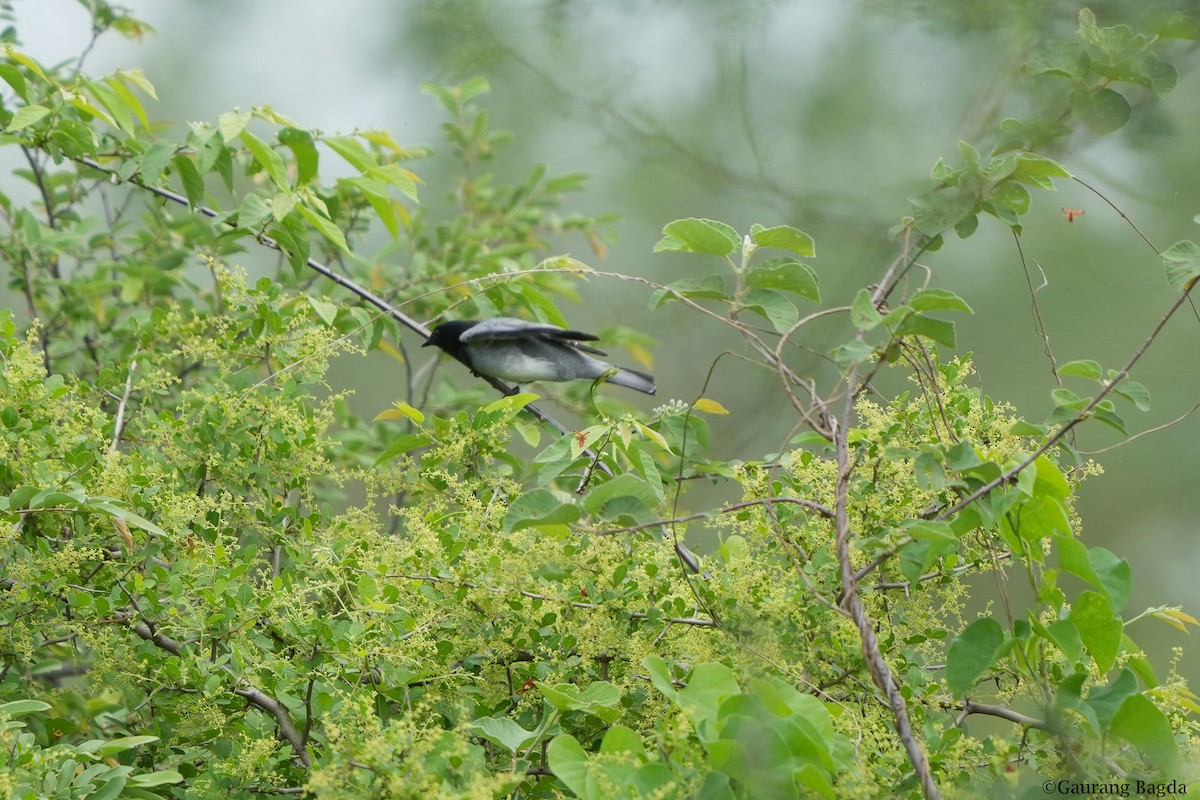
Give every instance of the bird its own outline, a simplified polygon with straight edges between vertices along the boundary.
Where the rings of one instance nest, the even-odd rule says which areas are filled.
[[[630,369],[617,367],[593,356],[605,357],[605,353],[582,342],[599,340],[595,335],[567,329],[551,324],[534,322],[508,317],[497,317],[483,320],[455,320],[442,323],[433,329],[423,347],[436,346],[467,366],[473,374],[491,377],[520,385],[535,381],[603,380],[650,395],[656,394],[655,378],[651,375]]]

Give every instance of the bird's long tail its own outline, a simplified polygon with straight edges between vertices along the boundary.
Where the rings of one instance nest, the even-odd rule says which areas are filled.
[[[656,394],[655,378],[648,374],[625,368],[616,368],[615,372],[605,376],[606,381],[650,395]]]

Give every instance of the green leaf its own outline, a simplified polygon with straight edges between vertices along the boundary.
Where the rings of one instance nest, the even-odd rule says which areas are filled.
[[[1200,276],[1200,246],[1188,240],[1184,240],[1176,243],[1163,252],[1161,259],[1165,269],[1168,282],[1172,289],[1178,292],[1183,292],[1190,288],[1195,279]]]
[[[788,291],[818,303],[821,301],[817,275],[812,268],[794,259],[786,258],[776,258],[764,262],[748,270],[745,277],[747,284],[753,288]]]
[[[744,307],[761,315],[770,321],[775,330],[781,333],[787,332],[799,319],[799,312],[794,304],[781,292],[771,289],[753,289],[746,293],[743,302]]]
[[[433,439],[425,433],[415,433],[413,434],[404,434],[400,436],[381,452],[374,462],[373,466],[377,467],[382,464],[389,462],[410,451],[431,444]]]
[[[1045,49],[1033,57],[1024,67],[1029,74],[1054,74],[1082,81],[1089,73],[1091,61],[1084,46],[1078,42],[1070,42]]]
[[[1083,641],[1077,628],[1069,620],[1059,620],[1048,626],[1047,632],[1052,640],[1072,663],[1078,661],[1083,651]]]
[[[1091,90],[1075,89],[1070,92],[1070,107],[1090,131],[1101,136],[1114,132],[1124,126],[1132,116],[1132,109],[1127,99],[1121,93],[1107,87]]]
[[[571,494],[547,489],[535,489],[519,497],[511,503],[504,516],[503,528],[507,533],[530,527],[541,527],[563,525],[576,521],[582,516],[582,510]]]
[[[297,211],[328,240],[344,252],[350,253],[349,247],[342,232],[333,221],[323,214],[305,205],[298,205]]]
[[[915,540],[923,540],[938,541],[952,543],[958,540],[949,523],[937,521],[927,521],[921,520],[903,528]]]
[[[652,509],[657,505],[657,497],[647,482],[631,473],[625,473],[591,490],[584,499],[583,504],[587,513],[592,514],[600,512],[609,501],[618,498],[631,498],[647,508]]]
[[[645,745],[635,731],[625,726],[617,724],[612,726],[606,731],[601,743],[600,753],[624,753],[639,756],[646,754]]]
[[[23,129],[36,123],[52,113],[50,109],[42,105],[35,104],[25,106],[17,110],[10,119],[6,129],[11,132]]]
[[[908,304],[914,311],[921,312],[941,309],[962,311],[970,314],[974,313],[971,307],[961,298],[956,294],[948,290],[935,288],[917,290],[912,296]]]
[[[252,112],[236,110],[220,114],[218,118],[218,128],[224,142],[232,142],[240,135],[252,118]]]
[[[144,735],[140,736],[129,736],[116,738],[102,743],[94,750],[95,754],[101,757],[109,756],[113,754],[138,747],[142,745],[157,741],[159,737],[153,736]]]
[[[1028,152],[1020,152],[1018,156],[1018,163],[1010,179],[1017,180],[1049,190],[1054,188],[1052,178],[1057,177],[1070,178],[1071,174],[1064,166],[1050,159]]]
[[[1112,721],[1110,732],[1140,749],[1162,769],[1172,775],[1177,768],[1178,752],[1172,725],[1160,709],[1150,700],[1142,694],[1136,694],[1126,699]]]
[[[192,157],[184,154],[178,154],[171,160],[179,176],[190,207],[194,208],[203,204],[205,197],[204,181],[199,172]]]
[[[1106,731],[1119,709],[1129,697],[1137,694],[1137,681],[1131,669],[1123,668],[1115,678],[1106,685],[1092,689],[1084,702],[1090,707],[1101,732]]]
[[[36,700],[25,699],[23,700],[17,700],[4,703],[0,703],[0,716],[15,717],[31,713],[43,712],[50,710],[51,706],[44,702]]]
[[[858,291],[851,307],[851,323],[855,328],[865,331],[873,330],[884,318],[884,314],[877,310],[872,300],[872,291],[866,288],[862,288]]]
[[[484,717],[472,721],[471,728],[482,737],[514,754],[528,747],[533,742],[534,733],[527,730],[511,719],[507,718]]]
[[[170,140],[161,139],[154,142],[139,159],[139,168],[141,183],[152,186],[156,184],[166,165],[174,155],[177,147],[176,143]]]
[[[1058,548],[1060,564],[1063,569],[1086,581],[1094,587],[1101,590],[1109,600],[1114,614],[1120,613],[1128,601],[1132,582],[1132,575],[1129,563],[1105,548],[1099,547],[1089,548],[1073,537],[1056,536],[1055,541]]]
[[[255,160],[264,170],[278,189],[283,190],[290,188],[286,173],[286,168],[282,157],[265,142],[246,130],[242,130],[239,136],[241,140],[246,146]]]
[[[912,315],[905,318],[895,331],[897,335],[915,335],[927,338],[951,348],[956,348],[956,334],[954,324],[950,322],[931,318],[919,315]]]
[[[21,99],[27,103],[29,99],[28,90],[28,86],[23,74],[17,66],[7,63],[0,63],[0,79],[6,82],[16,93]]]
[[[1123,380],[1114,387],[1113,393],[1133,403],[1138,410],[1145,412],[1150,410],[1151,402],[1149,391],[1144,385],[1136,381]]]
[[[663,230],[664,238],[655,245],[654,252],[690,252],[723,256],[727,256],[740,246],[740,238],[735,229],[724,223],[706,219],[689,218],[674,221],[665,226]]]
[[[649,301],[650,308],[657,308],[669,301],[678,299],[677,295],[692,299],[713,299],[727,301],[731,299],[726,280],[722,275],[711,275],[700,279],[688,278],[670,284],[664,289],[660,289],[651,294]]]
[[[169,784],[179,783],[184,780],[184,776],[179,772],[175,770],[160,770],[154,772],[137,774],[130,776],[129,781],[130,786],[142,788],[154,787]]]
[[[778,226],[770,228],[764,228],[756,224],[751,227],[750,235],[753,242],[761,247],[787,249],[802,256],[811,257],[815,256],[815,244],[812,237],[790,226]]]
[[[1101,366],[1099,363],[1093,360],[1075,360],[1062,365],[1058,370],[1059,375],[1064,376],[1077,376],[1094,379],[1099,379],[1103,374]]]
[[[947,685],[955,697],[960,697],[972,687],[994,664],[1005,646],[1005,633],[998,622],[991,618],[984,618],[974,622],[955,638],[948,650],[946,668]]]
[[[535,683],[540,693],[559,711],[582,711],[610,722],[619,716],[620,691],[612,684],[601,681],[592,682],[582,691],[574,684],[564,683],[550,686],[539,681]]]
[[[1122,624],[1114,615],[1109,600],[1097,592],[1085,591],[1075,601],[1068,618],[1076,627],[1085,646],[1101,672],[1107,672],[1112,666],[1119,651],[1122,632]]]
[[[309,131],[293,127],[285,127],[278,132],[278,141],[292,151],[296,162],[297,170],[297,185],[306,185],[316,176],[318,167],[318,155],[313,136]]]
[[[974,197],[955,187],[947,187],[929,194],[919,200],[913,202],[913,214],[914,224],[920,232],[927,236],[934,237],[954,227],[971,214],[976,202]]]
[[[596,793],[589,791],[589,770],[588,755],[573,736],[566,734],[560,734],[550,741],[546,753],[549,764],[554,774],[576,797],[591,800]]]

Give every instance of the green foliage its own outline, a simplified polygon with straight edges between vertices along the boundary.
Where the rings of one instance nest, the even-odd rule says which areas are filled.
[[[1136,111],[1112,84],[1165,94],[1176,82],[1161,41],[1198,29],[1179,16],[1157,21],[1157,37],[1120,25],[1103,29],[1084,11],[1077,40],[1050,45],[1027,69],[1038,80],[1070,83],[1052,117],[1003,124],[989,153],[962,143],[959,168],[937,162],[933,186],[899,227],[900,254],[877,284],[825,307],[812,237],[790,225],[736,227],[699,217],[669,222],[655,250],[714,265],[712,274],[651,287],[650,308],[673,302],[737,331],[751,357],[777,376],[798,423],[782,452],[734,461],[714,460],[705,415],[729,413],[713,398],[668,402],[642,415],[581,385],[556,396],[583,421],[544,440],[532,393],[488,401],[415,364],[398,326],[439,317],[514,314],[562,324],[555,298],[574,298],[585,263],[545,254],[566,233],[603,252],[602,219],[562,213],[563,194],[582,188],[582,177],[533,170],[517,186],[498,186],[484,168],[504,142],[477,104],[488,83],[425,87],[450,118],[443,129],[459,171],[444,211],[428,206],[412,161],[432,155],[377,130],[327,136],[268,108],[228,112],[176,139],[159,137],[143,103],[155,89],[136,69],[96,79],[4,46],[0,146],[25,149],[29,167],[13,173],[37,201],[1,194],[0,257],[28,315],[0,309],[0,768],[0,792],[16,797],[245,797],[288,790],[320,797],[843,797],[1037,787],[1047,778],[1120,774],[1154,780],[1194,778],[1196,699],[1174,673],[1161,678],[1133,638],[1135,621],[1152,617],[1182,629],[1196,620],[1174,608],[1124,618],[1134,576],[1122,556],[1084,542],[1074,494],[1097,465],[1078,459],[1067,433],[1092,419],[1126,431],[1111,395],[1146,411],[1150,392],[1128,377],[1144,348],[1118,370],[1085,357],[1058,366],[1057,377],[1094,386],[1090,396],[1058,384],[1048,418],[1031,422],[978,389],[951,315],[973,313],[968,300],[932,284],[906,292],[900,281],[949,229],[967,238],[987,213],[1018,233],[1035,195],[1071,173],[1037,149],[1058,141],[1070,124],[1104,134]],[[394,356],[400,397],[370,424],[351,415],[325,375],[333,357],[375,350]],[[826,354],[840,372],[830,387],[794,373],[787,360],[799,330],[820,317],[841,319],[841,341]],[[1200,272],[1194,243],[1182,242],[1161,254],[1179,308]],[[97,28],[138,36],[148,27],[102,3],[91,3]],[[253,279],[227,262],[269,248],[283,255],[273,275]],[[983,574],[1000,583],[1003,602],[978,612],[969,579]],[[700,560],[685,548],[689,524],[717,532],[720,543]],[[739,500],[717,507],[696,477],[731,485]],[[903,372],[909,389],[885,397],[873,382],[882,371]],[[611,338],[646,362],[648,339],[617,329]],[[1006,588],[1013,573],[1030,589],[1022,600]],[[324,181],[332,156],[351,176]]]

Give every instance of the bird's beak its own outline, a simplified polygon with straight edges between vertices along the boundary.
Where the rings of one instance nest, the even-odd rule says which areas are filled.
[[[422,347],[426,347],[431,346],[434,344],[431,337],[429,339],[420,346]]]

